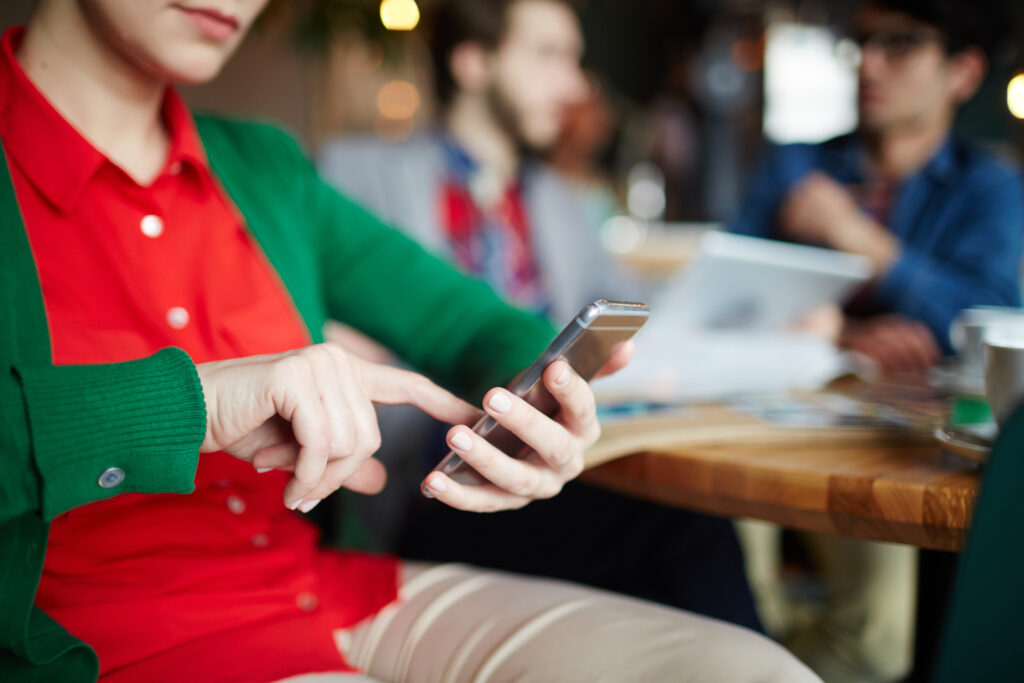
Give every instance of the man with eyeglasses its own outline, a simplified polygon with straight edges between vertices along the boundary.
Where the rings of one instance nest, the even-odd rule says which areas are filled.
[[[949,328],[958,311],[977,304],[1020,305],[1021,252],[1024,245],[1024,197],[1018,172],[951,133],[956,112],[976,93],[987,71],[987,57],[1005,24],[997,19],[993,3],[982,0],[870,0],[857,8],[850,35],[861,47],[857,132],[819,145],[788,145],[774,148],[756,173],[747,198],[730,227],[734,232],[824,246],[868,257],[874,269],[874,280],[845,308],[840,343],[873,359],[883,373],[924,370],[952,351]],[[822,619],[788,637],[786,643],[827,681],[886,681],[899,679],[910,666],[916,586],[916,550],[911,547],[805,534],[810,554],[820,569],[827,599]],[[759,598],[772,600],[779,590],[778,579],[769,572],[751,579]],[[763,531],[744,529],[747,549],[764,546]]]
[[[873,283],[848,306],[840,339],[843,345],[874,360],[883,373],[924,370],[952,351],[948,330],[957,312],[974,305],[1020,305],[1021,254],[1024,247],[1024,201],[1020,176],[1011,168],[951,134],[956,111],[977,91],[987,71],[987,56],[1003,27],[990,3],[965,0],[871,0],[857,9],[851,36],[862,48],[859,76],[859,131],[820,145],[788,145],[773,150],[754,178],[748,197],[731,226],[734,232],[824,246],[868,257],[874,269]]]

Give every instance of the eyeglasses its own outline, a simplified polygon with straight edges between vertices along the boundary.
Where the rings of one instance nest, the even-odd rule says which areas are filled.
[[[855,33],[848,37],[863,50],[868,47],[879,49],[888,61],[897,61],[904,58],[917,49],[930,42],[942,42],[943,38],[940,32],[923,28],[918,29],[898,30],[879,30],[872,32]]]

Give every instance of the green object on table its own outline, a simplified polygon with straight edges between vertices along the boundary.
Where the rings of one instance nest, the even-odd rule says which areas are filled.
[[[1020,648],[1021,616],[1024,612],[1024,545],[1020,541],[1020,530],[1024,524],[1024,502],[1019,492],[1024,477],[1024,407],[1020,407],[1003,429],[984,470],[984,479],[974,512],[972,527],[965,549],[959,560],[956,582],[948,613],[934,680],[939,683],[970,681],[974,682],[1019,680],[1024,667],[1024,648]]]
[[[954,426],[972,424],[980,424],[992,421],[993,417],[987,401],[983,398],[971,396],[958,396],[954,401],[951,411],[950,424]]]

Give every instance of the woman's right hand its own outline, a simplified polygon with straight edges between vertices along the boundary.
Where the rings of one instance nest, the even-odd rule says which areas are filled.
[[[361,492],[376,493],[382,488],[387,474],[380,462],[372,457],[379,447],[381,439],[373,403],[415,405],[435,418],[451,424],[469,424],[479,416],[480,411],[420,375],[402,369],[370,363],[349,354],[336,344],[326,343],[289,352],[206,363],[197,366],[207,409],[207,429],[201,452],[224,451],[254,465],[257,469],[274,468],[294,472],[284,491],[284,504],[307,513],[322,499],[342,486]]]

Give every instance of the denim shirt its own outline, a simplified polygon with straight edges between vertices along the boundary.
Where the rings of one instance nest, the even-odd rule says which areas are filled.
[[[900,258],[866,295],[869,314],[897,313],[925,322],[948,354],[951,350],[949,332],[952,321],[963,308],[979,305],[1020,305],[1020,286],[1024,237],[1024,186],[1017,169],[952,136],[923,168],[906,179],[894,190],[887,228],[900,240]],[[754,236],[783,239],[776,219],[782,203],[792,186],[812,170],[820,170],[845,186],[865,183],[863,148],[857,135],[847,135],[819,145],[790,145],[773,147],[753,178],[747,197],[729,226],[731,231]]]

